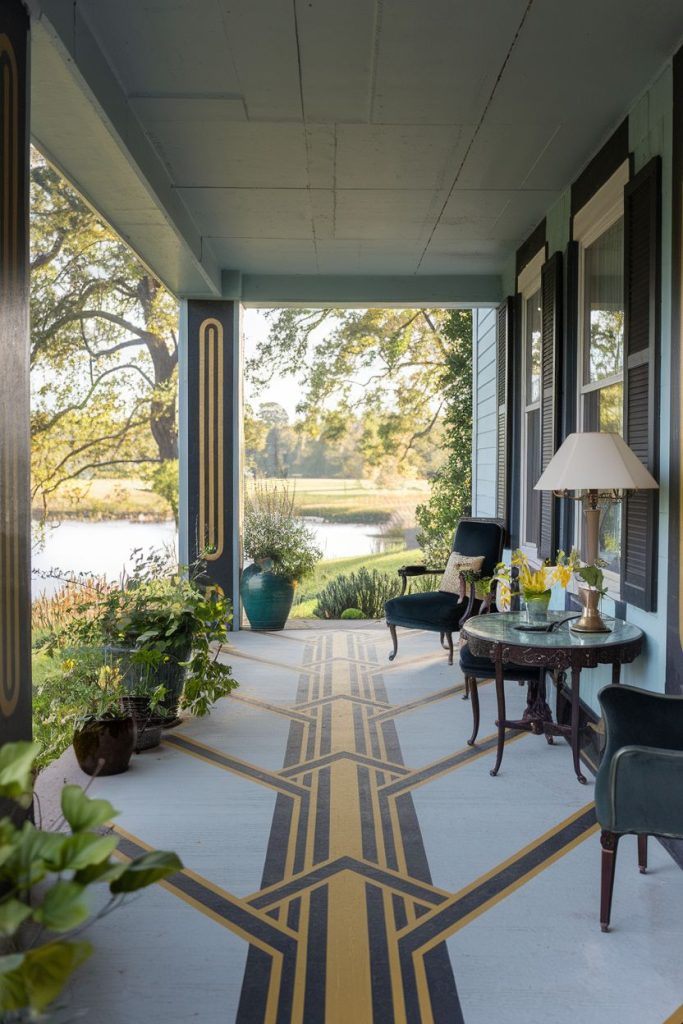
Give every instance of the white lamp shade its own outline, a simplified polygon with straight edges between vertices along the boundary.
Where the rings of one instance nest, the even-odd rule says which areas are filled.
[[[601,491],[654,489],[660,486],[619,434],[604,432],[571,433],[553,457],[535,486],[535,490],[550,491],[593,490]]]

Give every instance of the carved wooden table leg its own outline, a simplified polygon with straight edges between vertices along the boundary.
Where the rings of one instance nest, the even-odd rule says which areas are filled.
[[[585,776],[581,773],[579,742],[580,702],[580,681],[581,671],[580,667],[572,666],[571,673],[571,695],[572,699],[571,714],[571,743],[574,768],[578,781],[584,785],[587,781]]]
[[[495,664],[495,678],[497,702],[498,718],[497,722],[498,732],[497,753],[495,765],[490,772],[491,776],[496,776],[500,767],[502,761],[504,748],[506,724],[506,714],[504,684],[504,672],[503,665],[499,659]]]
[[[621,668],[621,664],[619,661],[615,661],[612,666],[612,685],[619,685],[620,681]]]

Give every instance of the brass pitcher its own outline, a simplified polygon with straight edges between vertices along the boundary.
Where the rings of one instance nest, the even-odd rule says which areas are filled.
[[[578,597],[584,609],[580,618],[571,622],[570,627],[573,631],[582,632],[610,632],[609,628],[600,616],[598,608],[601,595],[599,591],[585,587],[578,587]]]

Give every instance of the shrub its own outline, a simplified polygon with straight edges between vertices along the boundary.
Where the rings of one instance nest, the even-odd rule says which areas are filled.
[[[358,608],[348,608],[343,611],[341,615],[341,619],[350,620],[354,619],[357,620],[364,618],[364,614],[362,610]]]
[[[257,483],[252,493],[245,497],[243,543],[245,554],[255,562],[293,582],[309,574],[323,555],[316,543],[314,533],[295,511],[295,495],[289,492],[286,485],[268,487]]]
[[[317,617],[328,619],[341,618],[345,610],[356,608],[361,610],[365,618],[379,618],[383,616],[385,602],[400,593],[401,581],[397,574],[390,574],[374,569],[371,573],[364,567],[357,572],[346,575],[341,575],[330,581],[318,596],[317,605],[314,613]]]

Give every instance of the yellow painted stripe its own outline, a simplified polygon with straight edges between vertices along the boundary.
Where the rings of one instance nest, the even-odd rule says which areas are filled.
[[[664,1024],[683,1024],[683,1003],[681,1006],[671,1015],[662,1023]]]

